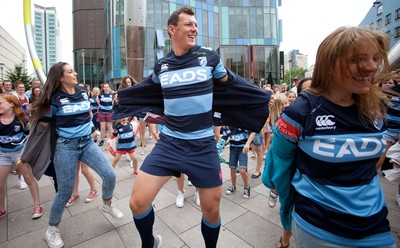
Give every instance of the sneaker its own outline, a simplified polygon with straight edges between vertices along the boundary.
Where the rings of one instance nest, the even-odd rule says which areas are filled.
[[[113,218],[117,219],[121,219],[123,217],[123,213],[112,205],[110,206],[106,205],[102,205],[100,208],[99,206],[100,210],[101,210],[106,213],[110,214]]]
[[[142,149],[140,153],[140,155],[144,155],[145,151],[145,148],[143,146]]]
[[[7,215],[7,211],[5,210],[0,210],[0,219],[6,216]]]
[[[72,195],[68,202],[67,201],[66,207],[70,207],[71,206],[75,203],[80,199],[80,196],[78,195]]]
[[[244,198],[246,199],[250,197],[250,186],[246,187],[248,188],[244,188],[244,192],[243,197]]]
[[[178,194],[176,200],[176,205],[178,208],[182,208],[184,205],[184,193],[179,190],[178,189]]]
[[[236,188],[237,187],[231,186],[226,190],[225,194],[226,193],[228,195],[230,195],[235,192]]]
[[[133,161],[130,161],[130,167],[133,168],[134,168]]]
[[[10,174],[15,175],[17,175],[17,171],[14,169],[10,171]]]
[[[194,200],[196,205],[200,207],[200,200],[198,191],[195,191],[195,193]]]
[[[85,203],[87,203],[92,202],[98,195],[98,191],[91,191],[87,197],[86,196]]]
[[[103,146],[104,142],[104,140],[100,141],[98,145],[99,147],[102,146]]]
[[[20,190],[24,190],[28,188],[28,186],[25,181],[22,175],[18,180],[18,187]]]
[[[43,214],[43,212],[42,208],[38,203],[37,206],[36,204],[33,212],[32,219],[36,219],[40,218]]]
[[[162,239],[160,235],[156,235],[154,238],[154,248],[161,248],[162,243]]]
[[[275,207],[276,203],[277,203],[278,195],[274,193],[271,190],[269,194],[268,204],[271,208]]]
[[[61,237],[61,235],[58,228],[54,226],[49,226],[46,232],[45,233],[45,239],[47,243],[50,248],[60,248],[64,246],[64,243]]]
[[[397,194],[396,197],[397,206],[400,208],[400,194]]]
[[[188,181],[188,186],[193,186],[192,182],[189,180]]]

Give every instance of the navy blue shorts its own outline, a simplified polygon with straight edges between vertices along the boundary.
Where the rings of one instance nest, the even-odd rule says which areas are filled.
[[[180,173],[186,174],[195,187],[202,188],[209,188],[223,185],[222,184],[222,174],[214,136],[206,138],[193,140],[186,140],[174,138],[161,133],[159,140],[151,152],[145,159],[140,169],[149,174],[157,176],[175,176],[179,177]]]

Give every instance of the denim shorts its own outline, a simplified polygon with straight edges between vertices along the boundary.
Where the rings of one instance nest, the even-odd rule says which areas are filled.
[[[243,151],[243,147],[240,147],[230,146],[229,163],[229,168],[233,169],[239,167],[239,168],[243,168],[247,170],[248,159],[248,155],[249,154],[241,152]]]
[[[9,166],[14,165],[17,158],[21,157],[22,150],[18,150],[20,151],[6,152],[4,152],[0,151],[0,166]]]
[[[257,147],[262,145],[263,143],[263,137],[262,133],[256,133],[254,138],[252,142],[256,147],[257,145]]]
[[[149,174],[157,176],[175,176],[179,177],[180,173],[186,174],[195,187],[202,188],[210,188],[220,186],[222,185],[222,174],[214,136],[195,140],[187,140],[175,138],[161,133],[159,139],[149,155],[145,159],[140,169]]]

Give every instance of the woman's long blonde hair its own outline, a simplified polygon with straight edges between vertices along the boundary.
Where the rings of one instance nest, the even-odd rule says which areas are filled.
[[[273,127],[278,120],[284,107],[283,106],[288,103],[288,99],[285,93],[282,93],[278,92],[274,94],[274,102],[272,106],[270,108],[270,125]]]
[[[325,38],[320,45],[317,52],[316,60],[313,72],[310,92],[316,94],[320,95],[327,91],[330,87],[335,84],[333,72],[336,61],[340,60],[341,66],[341,72],[346,72],[348,63],[358,63],[358,69],[362,75],[365,70],[360,62],[361,58],[356,55],[360,53],[360,45],[366,42],[378,48],[378,54],[379,66],[378,73],[389,72],[390,69],[387,55],[389,48],[389,38],[386,33],[364,27],[340,27]],[[360,118],[367,123],[371,123],[377,118],[384,118],[386,112],[385,103],[387,99],[381,91],[376,83],[371,83],[369,93],[362,95],[354,94],[353,97],[357,106],[358,104],[359,114]]]

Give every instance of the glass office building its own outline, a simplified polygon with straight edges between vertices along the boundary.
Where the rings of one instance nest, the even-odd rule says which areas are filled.
[[[197,44],[206,47],[211,47],[220,54],[222,62],[229,68],[243,77],[257,83],[267,78],[274,83],[279,82],[279,63],[280,23],[278,19],[277,8],[280,4],[280,0],[147,0],[107,0],[104,5],[104,24],[105,30],[103,46],[104,58],[104,81],[114,84],[118,84],[123,76],[129,73],[138,81],[150,74],[156,61],[167,53],[171,48],[171,42],[167,32],[167,20],[171,13],[183,6],[188,6],[194,9],[198,25],[198,31]]]
[[[53,7],[43,7],[34,3],[34,16],[35,20],[34,29],[34,40],[37,53],[38,57],[42,64],[44,70],[47,74],[52,65],[56,63],[60,60],[61,51],[60,28],[59,22],[57,16],[56,9]]]

